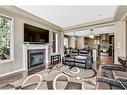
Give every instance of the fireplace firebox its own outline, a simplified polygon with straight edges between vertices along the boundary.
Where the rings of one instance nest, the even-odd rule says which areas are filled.
[[[41,65],[44,65],[45,63],[45,49],[40,49],[38,50],[28,50],[28,69]]]

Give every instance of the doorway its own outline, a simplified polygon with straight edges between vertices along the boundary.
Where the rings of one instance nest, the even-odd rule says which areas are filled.
[[[98,61],[101,65],[103,63],[110,64],[114,63],[114,33],[113,35],[103,34],[104,35],[100,35],[100,45],[98,47],[98,52],[97,63]],[[103,37],[103,36],[108,36],[104,38]]]

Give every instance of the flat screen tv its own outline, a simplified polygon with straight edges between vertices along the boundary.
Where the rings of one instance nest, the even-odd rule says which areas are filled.
[[[34,26],[24,23],[24,42],[37,43],[49,43],[49,31],[45,29],[44,29]]]

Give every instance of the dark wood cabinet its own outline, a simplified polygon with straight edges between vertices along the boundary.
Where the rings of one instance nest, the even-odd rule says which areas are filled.
[[[51,57],[51,66],[53,66],[61,62],[61,54],[52,54]]]

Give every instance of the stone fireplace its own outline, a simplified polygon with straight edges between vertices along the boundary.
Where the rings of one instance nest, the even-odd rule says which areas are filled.
[[[23,47],[23,66],[24,70],[28,70],[35,67],[41,65],[46,67],[44,68],[48,68],[48,44],[24,44]]]

